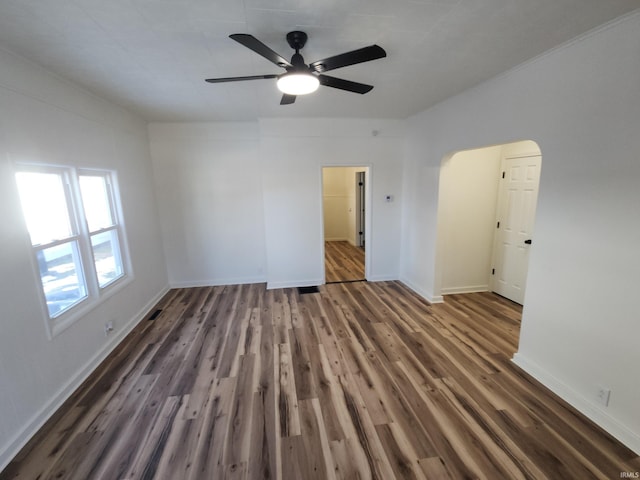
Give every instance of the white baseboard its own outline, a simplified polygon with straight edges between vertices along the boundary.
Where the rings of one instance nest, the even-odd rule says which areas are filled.
[[[193,281],[170,282],[170,288],[185,288],[204,287],[213,286],[236,285],[247,284],[266,283],[267,279],[263,276],[258,277],[245,277],[239,278],[217,279],[213,279]]]
[[[512,362],[545,386],[625,445],[640,456],[640,434],[631,430],[614,418],[609,415],[601,408],[544,369],[536,363],[526,358],[517,352],[512,359]]]
[[[0,451],[0,472],[5,468],[24,446],[39,430],[46,422],[63,404],[100,364],[121,342],[161,299],[169,290],[169,286],[166,286],[157,294],[121,329],[116,332],[110,342],[106,344],[78,371],[52,397],[27,423],[24,428],[5,444]]]
[[[344,237],[330,237],[323,239],[328,242],[337,241],[346,241],[350,243],[348,238]]]
[[[321,279],[314,279],[316,280],[294,281],[268,282],[267,287],[268,290],[274,289],[285,288],[294,288],[301,287],[318,286],[323,284],[325,282]]]
[[[395,275],[387,275],[381,274],[383,275],[377,275],[369,276],[365,279],[370,282],[376,282],[393,281],[397,281],[399,276]]]
[[[435,296],[430,292],[428,292],[420,287],[419,287],[405,277],[401,277],[399,280],[419,295],[432,304],[441,303],[445,303],[442,295]]]
[[[489,291],[489,286],[485,284],[486,285],[477,285],[457,287],[449,287],[441,289],[442,295],[453,294],[462,294],[471,293],[484,292]]]

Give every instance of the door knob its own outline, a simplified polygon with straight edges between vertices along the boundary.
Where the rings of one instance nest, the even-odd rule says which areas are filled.
[[[532,243],[532,239],[528,239],[523,242],[526,244],[531,245]]]

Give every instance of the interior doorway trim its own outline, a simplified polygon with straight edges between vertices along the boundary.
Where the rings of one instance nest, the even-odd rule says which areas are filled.
[[[319,243],[321,247],[318,257],[318,261],[321,267],[322,275],[322,284],[326,284],[325,257],[325,236],[324,213],[324,189],[323,172],[325,168],[362,168],[365,172],[365,230],[364,234],[365,250],[365,280],[371,278],[371,260],[375,246],[372,236],[372,219],[373,215],[372,208],[372,197],[373,165],[369,163],[354,162],[349,164],[335,164],[329,163],[320,165],[319,171],[320,193],[320,216],[319,221],[321,226],[320,231],[321,236]]]

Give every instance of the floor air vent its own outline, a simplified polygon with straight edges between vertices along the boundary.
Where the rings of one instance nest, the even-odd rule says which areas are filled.
[[[162,313],[162,309],[158,309],[154,311],[148,319],[149,321],[153,321],[154,320]]]
[[[298,287],[298,292],[300,295],[304,294],[315,293],[319,293],[319,290],[317,286],[308,286],[306,287]]]

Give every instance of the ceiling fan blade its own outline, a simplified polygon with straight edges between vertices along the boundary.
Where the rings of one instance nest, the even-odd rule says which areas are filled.
[[[318,72],[324,72],[343,67],[365,62],[381,58],[386,57],[386,53],[384,49],[377,45],[372,45],[363,48],[320,60],[309,64],[310,70]]]
[[[283,96],[281,100],[280,105],[285,105],[292,104],[294,103],[296,99],[296,95],[283,94]]]
[[[317,76],[321,85],[357,93],[364,94],[368,92],[374,88],[373,86],[338,78],[320,74]]]
[[[217,78],[207,79],[204,81],[211,83],[218,83],[238,81],[265,79],[277,78],[280,75],[272,74],[265,75],[246,76],[238,77],[233,77]]]
[[[290,62],[272,50],[263,43],[251,35],[247,34],[233,34],[229,37],[257,53],[271,62],[283,68],[292,66]]]

